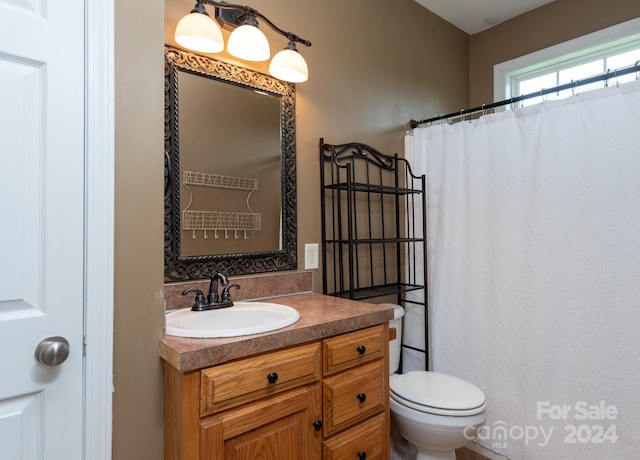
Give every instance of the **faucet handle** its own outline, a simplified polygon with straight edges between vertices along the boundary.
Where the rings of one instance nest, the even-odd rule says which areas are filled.
[[[194,303],[192,307],[192,310],[196,310],[194,311],[200,310],[203,305],[204,305],[205,299],[203,292],[199,289],[187,289],[182,292],[182,295],[185,296],[190,293],[193,292],[196,294],[194,298]]]
[[[231,299],[230,289],[233,288],[240,289],[240,285],[236,284],[231,284],[225,286],[222,292],[222,299],[220,299],[224,302],[230,301]]]

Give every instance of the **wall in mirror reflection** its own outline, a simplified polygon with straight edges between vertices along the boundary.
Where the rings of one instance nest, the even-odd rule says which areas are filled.
[[[185,171],[189,171],[230,177],[257,179],[258,187],[248,198],[249,191],[241,189],[190,185],[191,195],[183,183],[180,188],[181,210],[212,211],[231,213],[260,213],[261,229],[257,231],[210,230],[206,232],[181,229],[181,256],[212,255],[281,250],[281,156],[280,97],[179,71],[178,88],[180,98],[179,115],[179,138],[181,182]]]

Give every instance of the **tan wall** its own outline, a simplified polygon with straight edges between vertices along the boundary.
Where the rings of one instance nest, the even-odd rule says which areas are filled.
[[[251,0],[250,5],[264,13],[283,28],[299,34],[313,42],[312,48],[301,49],[309,65],[311,79],[297,87],[298,203],[298,247],[320,240],[318,138],[323,136],[331,143],[357,141],[369,143],[387,153],[403,152],[402,140],[408,120],[437,114],[452,107],[462,107],[468,105],[468,36],[410,0],[385,1],[381,0]],[[161,362],[157,354],[157,343],[163,332],[163,108],[163,42],[172,42],[173,29],[178,19],[193,7],[193,0],[168,0],[164,3],[150,0],[116,0],[116,190],[114,398],[113,458],[117,460],[157,460],[162,458],[162,389]],[[271,37],[275,53],[287,43]],[[166,11],[167,37],[163,39],[163,6]],[[321,277],[316,271],[315,290],[320,291]]]
[[[113,460],[162,460],[162,376],[157,344],[163,334],[164,308],[162,295],[163,281],[163,131],[164,127],[163,28],[163,4],[154,0],[116,0],[115,50],[115,216],[114,368],[113,423]]]
[[[549,47],[557,44],[640,16],[640,0],[557,0],[544,6],[505,22],[485,31],[472,35],[469,42],[470,68],[470,106],[478,106],[484,103],[493,102],[493,65]]]

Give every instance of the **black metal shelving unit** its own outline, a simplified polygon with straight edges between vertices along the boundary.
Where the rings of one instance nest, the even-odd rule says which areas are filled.
[[[403,344],[403,348],[408,348],[425,354],[425,367],[428,367],[428,327],[426,275],[427,271],[426,250],[426,177],[414,175],[408,162],[397,154],[387,155],[363,143],[329,144],[320,138],[320,153],[321,195],[323,293],[330,295],[357,300],[377,299],[381,302],[392,302],[405,306],[410,303],[424,307],[425,349]],[[417,300],[407,293],[423,290],[422,300]],[[418,268],[416,254],[421,252],[423,256]]]

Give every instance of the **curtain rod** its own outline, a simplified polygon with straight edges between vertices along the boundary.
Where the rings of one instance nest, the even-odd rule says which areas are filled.
[[[551,88],[547,89],[543,89],[535,93],[531,93],[492,103],[472,108],[446,114],[419,121],[411,120],[410,125],[412,129],[418,127],[419,125],[448,119],[495,108],[515,103],[528,99],[553,93],[604,80],[607,80],[631,73],[640,72],[640,61],[636,61],[635,65],[625,68],[607,72],[600,75],[582,80],[578,80]]]

